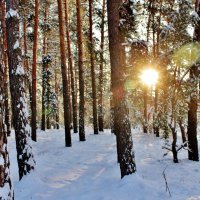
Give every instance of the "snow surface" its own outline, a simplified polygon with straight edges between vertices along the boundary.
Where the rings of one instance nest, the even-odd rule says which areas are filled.
[[[99,135],[93,135],[92,129],[87,129],[87,142],[79,142],[78,138],[78,134],[72,134],[73,143],[73,147],[69,148],[64,147],[64,130],[54,130],[38,133],[38,142],[33,144],[34,155],[37,163],[36,170],[24,178],[19,182],[18,180],[14,134],[9,138],[9,147],[11,163],[11,173],[14,185],[15,195],[15,200],[66,200],[158,200],[200,200],[200,163],[187,160],[187,152],[183,150],[179,153],[179,159],[180,163],[174,164],[170,153],[165,157],[162,155],[167,152],[162,148],[164,139],[156,138],[152,135],[147,135],[137,132],[133,133],[133,137],[136,160],[137,170],[136,174],[130,175],[121,180],[119,167],[116,161],[116,143],[115,136],[107,130]],[[170,197],[169,192],[166,192],[166,187],[163,175],[164,169],[170,191],[172,196]]]

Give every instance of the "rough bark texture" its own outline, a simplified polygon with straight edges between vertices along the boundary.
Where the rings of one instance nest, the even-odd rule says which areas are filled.
[[[60,42],[60,46],[61,62],[62,79],[63,85],[63,95],[64,113],[65,131],[65,145],[66,147],[70,147],[72,145],[71,142],[70,122],[70,95],[68,89],[68,85],[67,72],[66,57],[65,38],[63,23],[63,14],[62,9],[63,11],[62,4],[62,0],[57,0],[58,5],[59,23]]]
[[[101,43],[100,47],[101,51],[100,54],[100,58],[99,81],[99,91],[98,108],[98,119],[99,131],[103,131],[104,127],[104,123],[103,106],[103,78],[104,72],[103,74],[104,60],[104,45],[105,35],[104,31],[105,27],[105,16],[106,8],[105,10],[106,5],[106,1],[104,0],[103,0],[102,13],[101,33]]]
[[[5,71],[4,92],[5,90],[5,100],[4,104],[5,108],[5,121],[7,134],[9,137],[11,132],[10,117],[9,101],[8,98],[8,81],[9,83],[8,76],[8,64],[7,47],[6,29],[6,20],[5,18],[6,14],[5,1],[1,0],[0,3],[0,5],[2,13],[1,18],[1,22],[3,37],[3,56]]]
[[[56,62],[55,65],[55,92],[57,103],[57,107],[55,115],[56,126],[56,130],[57,129],[61,128],[59,126],[59,102],[58,97],[59,93],[58,95],[59,91],[58,80],[58,71],[56,67]]]
[[[17,158],[19,170],[19,180],[25,175],[31,171],[35,167],[35,163],[34,158],[32,152],[32,148],[30,145],[30,127],[28,121],[29,116],[28,111],[27,101],[25,93],[26,92],[25,87],[25,77],[24,68],[22,62],[22,54],[21,50],[19,46],[19,18],[18,9],[19,1],[15,0],[7,0],[7,16],[6,20],[7,30],[8,52],[9,75],[10,81],[10,87],[12,107],[13,120],[13,124],[15,132],[17,153]]]
[[[46,85],[44,79],[44,74],[46,69],[45,68],[46,65],[43,64],[42,67],[42,74],[43,72],[42,76],[43,74],[42,79],[42,115],[41,126],[41,130],[45,131],[46,127],[46,113],[45,98]],[[46,56],[47,53],[46,48],[47,50],[46,46],[46,42],[47,38],[46,36],[46,32],[44,30],[43,37],[43,56]],[[45,6],[44,20],[44,24],[46,23],[47,19],[47,3]]]
[[[112,90],[113,94],[114,114],[114,131],[118,140],[119,144],[117,145],[119,149],[118,152],[119,154],[121,174],[122,179],[126,175],[136,172],[136,167],[134,159],[133,147],[132,136],[130,130],[130,123],[128,115],[128,111],[126,103],[126,96],[124,87],[125,57],[125,50],[123,45],[122,47],[122,43],[124,43],[124,37],[118,26],[119,24],[119,8],[123,1],[121,0],[109,0],[107,6],[108,4],[108,23],[109,41],[109,45],[111,65],[111,72]]]
[[[194,91],[191,92],[190,103],[189,101],[188,119],[188,132],[187,130],[189,146],[190,151],[188,151],[188,156],[189,160],[198,161],[199,161],[198,149],[197,130],[197,111],[198,107],[197,92],[197,85],[195,82],[193,88]],[[197,81],[197,78],[198,66],[192,66],[191,70],[190,71],[190,78],[196,81]]]
[[[84,92],[84,77],[83,60],[83,52],[82,35],[82,25],[81,16],[81,12],[80,7],[81,9],[80,0],[76,0],[77,18],[77,31],[78,49],[78,57],[79,75],[79,137],[80,141],[85,141],[85,122],[84,115],[85,113],[84,109],[85,105]]]
[[[32,110],[32,118],[31,122],[32,134],[32,139],[33,141],[37,141],[36,131],[37,129],[37,122],[36,118],[37,114],[36,101],[36,94],[37,88],[36,83],[37,85],[36,78],[37,60],[37,55],[38,37],[38,26],[39,22],[38,17],[39,13],[39,1],[37,0],[35,0],[35,9],[34,32],[34,36],[33,51],[33,55],[32,72],[32,104],[31,102]]]
[[[93,34],[93,12],[93,0],[89,0],[89,41],[90,59],[91,68],[92,86],[92,93],[93,111],[93,122],[94,134],[98,134],[98,126],[97,109],[97,102],[96,87],[96,83],[95,76],[96,78],[95,71],[94,55],[94,51]]]
[[[198,101],[197,97],[198,93],[197,85],[198,73],[199,73],[198,66],[195,65],[191,67],[190,74],[190,80],[191,78],[194,82],[194,87],[193,85],[194,91],[191,92],[190,103],[189,101],[188,120],[188,133],[187,131],[188,136],[189,148],[191,151],[188,151],[188,156],[189,160],[198,161],[199,161],[198,149],[197,130],[197,117]],[[200,23],[199,21],[195,28],[194,35],[194,40],[199,42],[200,40]],[[200,17],[200,12],[199,7],[200,9],[200,5],[199,1],[196,1],[195,9]]]
[[[69,31],[69,27],[68,10],[68,4],[67,0],[64,1],[65,11],[65,16],[66,32],[67,41],[68,57],[69,68],[70,72],[71,84],[71,91],[72,101],[73,117],[73,125],[74,133],[76,133],[78,132],[77,115],[77,99],[75,89],[75,82],[74,77],[73,64],[71,48],[71,41]]]
[[[32,98],[32,88],[30,78],[30,71],[29,66],[28,53],[27,38],[27,22],[25,17],[23,20],[23,28],[24,44],[24,67],[26,75],[26,88],[28,89],[29,93],[30,104],[31,106]]]
[[[8,152],[7,147],[7,137],[5,123],[5,97],[6,96],[5,93],[6,92],[4,86],[6,80],[5,76],[6,76],[5,66],[4,68],[2,55],[3,53],[3,45],[1,40],[0,52],[0,199],[5,200],[9,200],[14,199],[13,190],[10,175],[10,164]],[[2,2],[2,1],[0,2],[1,4]],[[6,194],[5,192],[6,190]]]

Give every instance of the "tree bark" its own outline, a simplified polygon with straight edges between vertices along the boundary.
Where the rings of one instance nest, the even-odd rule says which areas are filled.
[[[93,9],[93,0],[89,0],[89,40],[90,60],[91,68],[92,86],[92,93],[93,111],[93,122],[94,134],[98,134],[98,126],[97,109],[97,103],[96,88],[96,84],[95,77],[96,77],[95,73],[94,52],[93,35],[93,13],[92,15]]]
[[[32,73],[32,104],[31,102],[32,110],[32,118],[31,122],[32,134],[32,139],[33,141],[37,141],[37,137],[36,133],[37,127],[37,119],[36,121],[37,114],[37,110],[36,105],[37,107],[36,101],[37,83],[36,77],[37,61],[37,55],[38,37],[38,25],[39,21],[38,17],[39,13],[39,1],[37,0],[35,0],[35,10],[34,33],[33,53]]]
[[[44,75],[46,68],[45,70],[45,66],[43,63],[42,68],[42,74],[43,72],[42,77],[42,115],[41,126],[41,130],[45,131],[46,127],[46,111],[45,98],[46,84],[44,80]],[[43,56],[46,56],[47,52],[46,44],[47,40],[46,32],[44,29],[43,38]],[[45,26],[47,19],[47,3],[45,6],[44,21],[44,26]]]
[[[6,71],[3,62],[3,50],[4,52],[3,43],[1,39],[0,40],[1,47],[0,52],[0,109],[1,107],[0,112],[0,191],[6,191],[4,194],[0,193],[0,199],[10,200],[14,199],[14,196],[12,184],[10,174],[10,164],[8,151],[7,146],[7,134],[5,124],[5,107],[6,93],[5,89],[7,89],[4,87],[6,80]],[[0,5],[1,4],[5,2],[0,1]]]
[[[105,16],[106,8],[105,10],[106,5],[106,1],[104,0],[103,0],[102,13],[101,33],[101,37],[100,52],[100,58],[99,81],[99,91],[98,108],[98,119],[99,131],[103,131],[104,129],[104,125],[103,104],[103,78],[104,72],[103,74],[104,62],[104,45],[105,35],[104,31],[105,27]]]
[[[26,96],[25,83],[25,76],[24,69],[22,61],[22,53],[19,44],[20,35],[19,34],[19,20],[20,18],[18,12],[18,8],[19,4],[17,0],[6,0],[7,9],[7,16],[6,20],[8,48],[8,61],[9,67],[10,89],[11,95],[13,123],[15,132],[17,153],[17,158],[19,170],[19,180],[25,175],[35,168],[35,161],[32,152],[32,148],[30,144],[29,145],[30,139],[30,127],[28,121],[29,114],[28,113],[28,109]]]
[[[143,127],[143,131],[144,133],[148,133],[148,113],[147,109],[148,103],[147,105],[148,101],[148,88],[145,84],[144,86],[144,92],[143,90],[144,94],[144,116]]]
[[[69,25],[68,8],[68,4],[67,0],[64,1],[65,11],[65,15],[66,33],[67,40],[68,58],[69,68],[70,72],[71,84],[71,92],[72,100],[73,118],[73,125],[74,133],[77,133],[78,131],[77,113],[77,99],[75,89],[75,82],[74,77],[73,64],[71,48],[71,40],[69,32]]]
[[[123,33],[119,29],[119,8],[123,2],[122,0],[109,0],[107,4],[108,8],[108,23],[109,41],[109,45],[111,65],[111,76],[113,97],[114,111],[114,131],[118,139],[119,137],[119,146],[118,144],[119,149],[120,157],[119,155],[120,160],[121,178],[122,178],[126,175],[132,174],[136,171],[136,167],[134,159],[132,136],[130,130],[130,123],[128,115],[128,111],[126,103],[126,97],[124,85],[125,81],[124,77],[125,69],[125,51],[124,46],[121,45],[124,43],[124,37]]]
[[[57,0],[58,6],[59,27],[60,39],[60,45],[61,63],[62,78],[63,86],[63,95],[64,113],[65,131],[65,145],[66,147],[70,147],[72,146],[71,141],[70,122],[70,95],[68,89],[69,88],[68,85],[67,72],[66,57],[65,38],[63,23],[63,11],[62,13],[63,8],[62,4],[62,0]]]
[[[197,97],[198,93],[198,91],[197,87],[198,83],[194,83],[194,85],[192,88],[195,90],[193,91],[192,91],[189,104],[188,117],[188,133],[187,131],[188,137],[189,147],[190,151],[188,151],[188,156],[189,160],[198,161],[199,161],[198,149],[197,130],[197,117],[198,101]],[[198,71],[198,66],[195,65],[191,67],[190,74],[190,80],[191,78],[194,82],[197,82],[199,70]],[[194,41],[200,41],[200,23],[199,21],[195,28],[194,33]],[[197,0],[195,4],[195,9],[199,16],[200,16],[200,2]]]
[[[3,48],[4,46],[3,56],[5,71],[5,79],[4,83],[5,93],[5,100],[4,104],[5,108],[5,117],[6,131],[8,136],[10,136],[11,132],[10,117],[9,101],[8,96],[8,81],[9,83],[8,76],[8,63],[7,46],[6,29],[6,20],[5,18],[6,14],[5,1],[1,0],[0,3],[0,5],[2,13],[1,22],[3,37]]]
[[[83,60],[83,52],[82,35],[82,26],[80,4],[80,0],[76,0],[77,18],[77,31],[78,49],[78,57],[79,75],[79,139],[80,141],[84,141],[86,140],[85,135],[85,121],[84,117],[85,111],[85,107],[84,90],[84,77]]]
[[[55,76],[55,92],[57,103],[57,107],[55,117],[56,125],[56,129],[59,129],[59,102],[58,97],[59,93],[58,78],[58,72],[57,67],[55,62],[55,74],[54,72]]]

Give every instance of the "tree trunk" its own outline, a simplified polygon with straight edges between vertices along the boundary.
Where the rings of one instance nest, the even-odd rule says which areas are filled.
[[[78,57],[79,75],[79,137],[80,141],[84,141],[86,140],[85,135],[85,121],[84,116],[85,112],[84,107],[85,107],[84,90],[84,77],[83,60],[83,52],[82,35],[82,26],[81,15],[81,11],[80,0],[76,0],[77,18],[77,31],[78,49]]]
[[[178,157],[176,148],[177,138],[177,133],[175,129],[177,128],[173,127],[170,127],[172,132],[173,139],[172,146],[173,159],[174,163],[178,163]]]
[[[56,129],[59,129],[59,102],[58,97],[59,93],[58,78],[58,72],[56,64],[58,63],[55,63],[55,92],[57,103],[57,107],[55,117],[56,125]]]
[[[42,115],[41,126],[41,130],[45,131],[46,127],[46,112],[45,97],[46,88],[46,84],[44,80],[44,74],[46,70],[45,67],[44,63],[42,66]],[[46,43],[47,38],[46,36],[46,32],[44,28],[43,39],[43,56],[46,56],[47,52]],[[45,26],[47,19],[47,3],[45,6],[44,21],[44,26]]]
[[[148,114],[147,107],[148,103],[147,105],[148,101],[148,93],[147,95],[148,91],[148,88],[145,84],[144,86],[144,116],[143,127],[143,131],[144,133],[148,133]]]
[[[180,119],[178,123],[181,131],[182,141],[183,145],[186,141],[186,134],[184,126],[182,122],[182,120],[181,121]]]
[[[37,116],[36,99],[37,98],[36,96],[37,88],[36,83],[37,85],[36,78],[37,60],[37,55],[38,37],[38,25],[39,21],[38,17],[39,13],[39,0],[35,0],[35,10],[34,33],[33,53],[32,73],[32,104],[31,102],[32,110],[32,118],[31,122],[32,134],[32,139],[33,141],[37,141],[36,128],[37,130],[37,123],[36,116]]]
[[[189,147],[190,151],[188,151],[188,156],[189,160],[198,161],[199,161],[198,149],[197,130],[197,117],[198,101],[197,97],[198,91],[197,87],[198,83],[194,83],[193,87],[192,87],[194,91],[191,92],[190,103],[189,101],[188,120],[188,133],[187,131],[188,137]],[[190,79],[191,79],[195,82],[197,82],[198,76],[198,66],[195,66],[195,65],[191,67],[190,74]],[[200,40],[200,23],[199,21],[195,28],[194,33],[194,40],[199,42]],[[195,9],[199,16],[200,16],[200,2],[197,0],[196,0],[195,7]]]
[[[7,136],[5,124],[5,107],[6,93],[5,89],[6,89],[4,86],[7,78],[6,77],[6,71],[3,62],[3,50],[4,52],[3,43],[1,39],[0,40],[1,45],[0,54],[0,101],[0,148],[0,191],[5,191],[2,193],[0,193],[0,199],[10,200],[14,199],[14,196],[12,184],[10,176],[10,165],[9,156],[7,148]],[[0,1],[1,4],[4,2]]]
[[[3,53],[3,57],[5,69],[5,79],[4,84],[5,96],[5,100],[4,104],[5,108],[5,117],[6,131],[8,136],[10,136],[11,132],[10,117],[9,101],[8,98],[8,81],[9,83],[8,76],[8,63],[7,46],[6,29],[6,20],[5,18],[6,14],[5,1],[1,0],[0,3],[2,5],[0,5],[2,13],[1,23],[3,36],[3,45],[4,49]]]
[[[63,95],[64,113],[65,131],[65,145],[66,147],[70,147],[72,146],[71,141],[70,122],[70,95],[68,89],[68,85],[67,72],[66,57],[65,38],[63,23],[63,14],[62,9],[63,11],[62,4],[62,0],[57,0],[58,6],[59,27],[60,39],[60,45],[61,63],[62,78],[63,86]]]
[[[106,1],[104,0],[103,0],[102,13],[101,33],[101,37],[100,52],[100,61],[99,84],[99,91],[98,108],[98,119],[99,131],[103,131],[104,127],[104,123],[103,118],[104,118],[103,111],[103,76],[104,58],[104,44],[105,36],[104,32],[105,26],[105,16],[106,8],[105,10],[106,5]]]
[[[96,88],[95,73],[94,52],[93,35],[93,4],[93,0],[89,0],[89,40],[90,60],[91,68],[92,86],[92,93],[93,111],[93,122],[94,134],[98,134],[98,126],[97,109],[97,105]]]
[[[25,87],[27,87],[29,91],[30,105],[32,101],[31,98],[32,100],[32,87],[30,81],[30,74],[28,73],[30,73],[29,69],[30,71],[29,66],[28,56],[27,53],[28,55],[27,39],[27,23],[26,19],[23,19],[23,33],[24,39],[23,37],[24,41],[24,67],[26,74],[26,82],[27,86]]]
[[[17,11],[19,7],[17,0],[12,0],[14,1],[6,0],[7,10],[7,16],[6,20],[7,26],[8,55],[9,72],[11,97],[12,105],[13,123],[15,131],[16,142],[17,154],[17,158],[19,170],[19,180],[25,175],[31,171],[35,167],[35,163],[34,158],[32,152],[32,148],[30,144],[29,145],[30,139],[30,127],[28,121],[29,116],[28,111],[27,101],[25,91],[26,93],[25,86],[25,77],[24,68],[22,62],[22,54],[21,50],[19,46],[19,37],[20,39],[19,30],[19,21],[20,17]]]
[[[198,107],[197,98],[197,86],[196,84],[192,87],[194,87],[196,91],[193,91],[190,98],[188,114],[188,133],[187,131],[188,137],[188,142],[190,151],[188,151],[188,156],[189,160],[198,161],[199,161],[198,148],[197,131],[197,111]],[[198,70],[198,67],[196,67],[192,68],[190,72],[190,77],[191,79],[195,79],[197,78],[195,75],[196,70]]]
[[[109,0],[107,5],[108,7],[108,23],[109,41],[109,45],[111,65],[111,72],[112,90],[113,94],[114,114],[114,131],[116,135],[119,139],[119,143],[118,148],[119,148],[120,156],[119,155],[120,160],[121,178],[122,178],[126,175],[132,174],[136,171],[136,167],[134,159],[132,136],[130,130],[130,123],[128,115],[128,111],[126,103],[126,97],[124,85],[125,79],[124,81],[125,65],[125,49],[122,45],[124,42],[124,37],[123,33],[119,29],[119,8],[123,2],[122,0]]]
[[[68,8],[68,4],[67,0],[64,1],[65,11],[65,16],[66,32],[67,41],[68,55],[68,60],[70,73],[71,83],[71,91],[72,101],[73,117],[73,125],[74,133],[76,133],[78,132],[77,115],[77,99],[75,89],[75,82],[74,77],[73,64],[71,48],[71,41],[70,37],[69,30]]]

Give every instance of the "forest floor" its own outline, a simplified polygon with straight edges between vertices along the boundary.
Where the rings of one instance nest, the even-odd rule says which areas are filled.
[[[86,142],[79,142],[78,134],[72,134],[73,143],[73,147],[69,148],[64,147],[64,130],[53,130],[38,133],[38,142],[33,144],[33,148],[37,165],[35,171],[24,177],[19,183],[18,179],[14,133],[9,139],[9,147],[11,163],[11,171],[15,192],[15,200],[101,200],[187,200],[200,200],[200,162],[195,162],[187,160],[187,151],[183,150],[179,151],[179,164],[173,164],[171,152],[166,157],[162,157],[166,150],[162,149],[165,140],[152,136],[134,131],[133,136],[134,145],[137,169],[136,173],[128,176],[121,180],[119,167],[116,160],[116,143],[115,136],[108,130],[98,135],[93,135],[91,129],[87,129]],[[170,191],[166,191],[166,183],[162,172],[164,171],[168,185]]]

